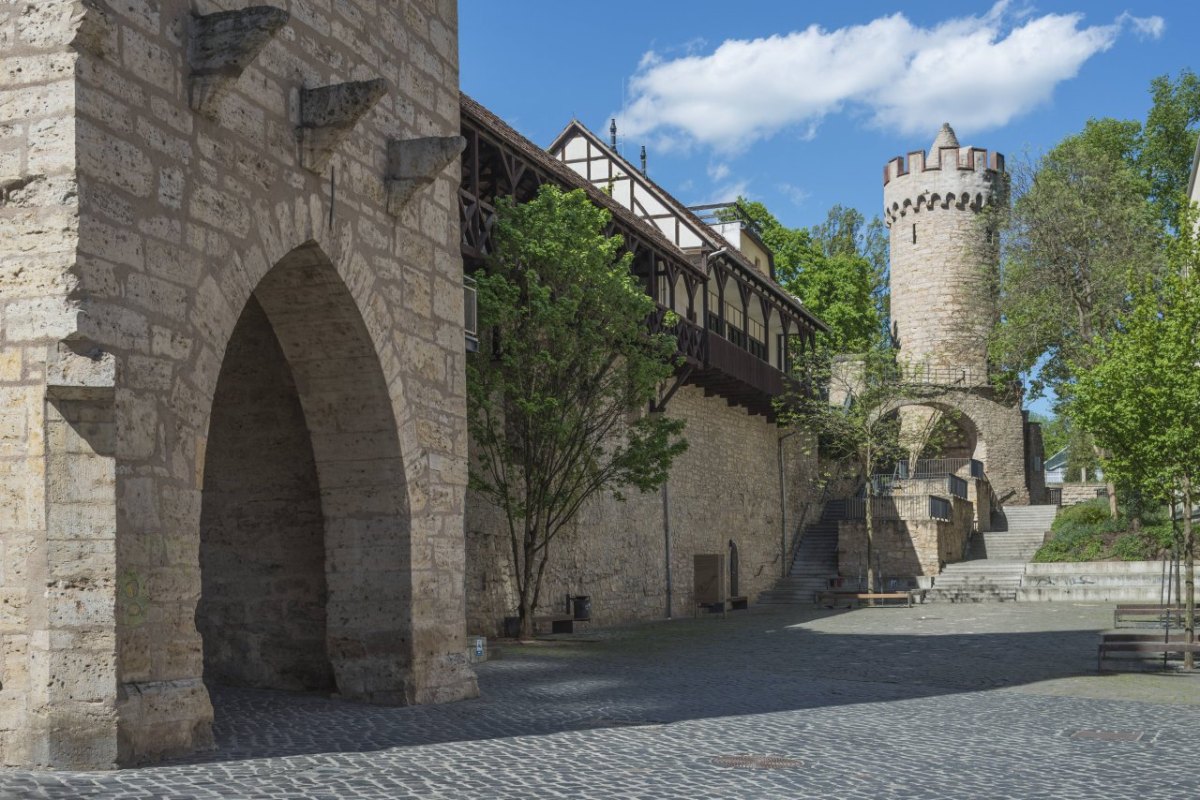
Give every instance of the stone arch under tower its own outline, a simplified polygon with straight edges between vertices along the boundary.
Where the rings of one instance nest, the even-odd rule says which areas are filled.
[[[196,619],[204,641],[205,677],[212,681],[286,689],[336,689],[341,695],[377,702],[403,702],[407,691],[402,678],[412,659],[410,521],[404,468],[390,394],[379,359],[355,302],[331,262],[314,243],[295,248],[266,274],[245,306],[227,346],[210,419],[201,504],[201,594]]]
[[[898,405],[901,418],[902,434],[917,457],[973,458],[981,462],[996,499],[1000,504],[1021,505],[1030,503],[1031,490],[1026,465],[1025,419],[1019,405],[994,397],[991,389],[975,390],[946,390],[932,397],[915,397]],[[926,442],[918,442],[919,432],[928,430],[931,416],[947,427],[949,435],[935,454]]]

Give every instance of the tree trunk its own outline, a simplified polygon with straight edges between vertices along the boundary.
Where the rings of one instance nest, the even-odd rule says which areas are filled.
[[[1183,484],[1184,579],[1185,601],[1185,617],[1184,622],[1186,643],[1195,643],[1195,592],[1194,569],[1194,536],[1192,522],[1192,496],[1189,479],[1185,478]],[[1194,654],[1190,650],[1184,653],[1184,668],[1194,669]]]
[[[524,641],[534,639],[534,609],[529,594],[531,593],[527,590],[521,593],[518,613],[520,625],[519,632],[519,639]]]
[[[524,640],[530,640],[534,638],[534,614],[536,606],[536,594],[532,567],[534,555],[533,543],[537,541],[535,537],[526,529],[523,545],[523,557],[520,569],[521,578],[518,582],[519,594],[519,605],[518,612],[520,627],[519,639]]]
[[[1108,501],[1110,517],[1113,521],[1119,519],[1119,509],[1115,484],[1110,481],[1106,481],[1106,490],[1108,494]],[[1097,446],[1093,446],[1093,450],[1098,459],[1104,457],[1105,451],[1101,448]],[[1084,474],[1086,479],[1086,471]]]
[[[874,549],[874,535],[873,514],[874,504],[873,499],[874,495],[871,481],[869,477],[866,486],[865,515],[864,513],[866,532],[867,592],[874,592],[876,576]]]

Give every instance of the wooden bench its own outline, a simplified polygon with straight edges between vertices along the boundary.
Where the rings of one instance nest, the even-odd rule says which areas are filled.
[[[832,590],[817,592],[816,605],[825,604],[825,600],[831,600],[835,607],[842,600],[854,600],[859,608],[867,601],[867,607],[883,607],[893,604],[889,601],[903,601],[906,607],[913,607],[915,592],[911,591],[883,592],[880,593]],[[876,601],[885,601],[877,605]]]
[[[1116,653],[1128,653],[1138,655],[1161,655],[1168,656],[1175,653],[1181,656],[1186,652],[1200,655],[1200,642],[1187,642],[1176,636],[1171,636],[1168,641],[1163,641],[1160,636],[1155,640],[1151,638],[1155,634],[1119,634],[1115,635],[1106,635],[1098,646],[1097,661],[1097,672],[1103,672],[1103,663]]]
[[[1122,622],[1150,622],[1161,623],[1165,621],[1172,627],[1181,627],[1183,623],[1184,609],[1183,605],[1173,605],[1167,606],[1156,604],[1118,604],[1114,611],[1114,627],[1121,627]]]
[[[572,615],[550,615],[535,617],[535,630],[539,624],[544,625],[548,623],[550,626],[550,632],[554,634],[569,633],[574,633],[574,626],[576,623],[587,622],[587,620],[578,620]]]
[[[724,601],[706,602],[708,601],[697,601],[696,604],[697,613],[702,610],[712,613],[717,613],[725,615],[727,611],[734,610],[747,610],[749,606],[749,599],[746,595],[745,596],[731,597]]]

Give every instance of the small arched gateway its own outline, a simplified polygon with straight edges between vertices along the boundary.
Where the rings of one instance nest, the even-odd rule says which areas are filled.
[[[15,101],[30,109],[14,145],[22,172],[2,192],[7,231],[0,239],[0,461],[0,595],[0,764],[73,769],[110,768],[188,751],[211,742],[212,707],[207,686],[225,682],[285,689],[319,689],[378,704],[442,702],[472,696],[478,691],[465,654],[462,524],[466,469],[462,280],[454,158],[459,152],[454,4],[415,0],[406,14],[385,3],[348,0],[336,33],[320,18],[265,6],[195,0],[158,0],[152,14],[127,14],[104,3],[81,4],[77,15],[29,4],[36,39],[10,41],[12,74],[30,74],[21,63],[57,65],[43,82],[6,83]]]

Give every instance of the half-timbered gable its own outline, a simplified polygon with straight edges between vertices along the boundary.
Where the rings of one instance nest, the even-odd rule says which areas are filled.
[[[574,163],[539,148],[465,94],[462,99],[462,132],[467,141],[460,194],[464,257],[468,271],[478,266],[490,250],[490,228],[496,197],[513,196],[519,201],[531,198],[543,182],[551,181],[566,189],[585,189],[592,201],[610,211],[612,233],[621,235],[634,256],[633,269],[660,307],[650,325],[657,330],[667,329],[668,311],[674,311],[677,319],[668,329],[678,337],[682,362],[675,384],[664,391],[661,406],[686,382],[756,413],[774,418],[773,399],[784,392],[790,348],[807,346],[823,324],[770,278],[768,269],[758,267],[737,247],[659,187],[639,173],[576,122],[555,142],[559,155],[578,146],[562,145],[563,137],[576,129],[590,156]]]

